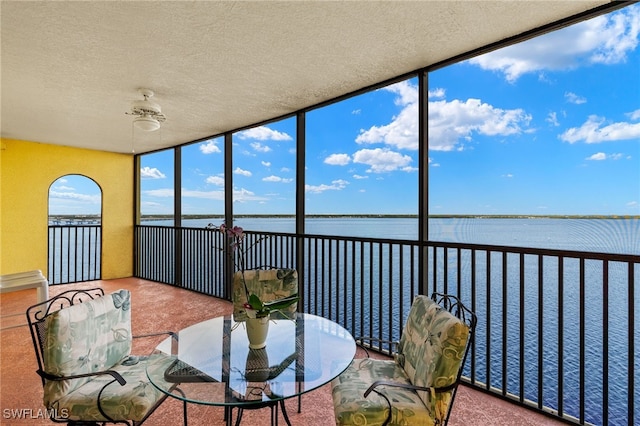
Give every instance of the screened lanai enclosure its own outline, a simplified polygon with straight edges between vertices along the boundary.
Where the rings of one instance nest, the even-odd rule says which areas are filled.
[[[3,137],[131,155],[135,176],[115,176],[134,188],[132,275],[229,300],[234,266],[224,235],[214,228],[223,224],[243,227],[247,239],[242,254],[247,268],[273,266],[298,269],[302,311],[332,319],[353,334],[397,341],[414,296],[437,291],[456,295],[478,315],[478,327],[462,379],[473,388],[573,424],[627,425],[639,422],[640,312],[640,203],[639,130],[638,90],[640,7],[632,2],[127,2],[114,7],[110,2],[2,2]],[[49,223],[49,247],[68,257],[49,262],[59,283],[101,278],[105,258],[114,254],[102,249],[110,218],[102,216],[100,224]],[[131,114],[143,88],[164,114],[155,130],[135,126]],[[81,244],[92,255],[68,255]],[[79,268],[81,275],[62,277]],[[388,353],[385,344],[372,349]]]

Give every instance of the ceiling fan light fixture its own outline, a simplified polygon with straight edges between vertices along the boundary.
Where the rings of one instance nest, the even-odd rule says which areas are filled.
[[[131,111],[126,113],[129,115],[135,115],[136,117],[133,121],[134,126],[144,131],[150,132],[160,129],[160,123],[165,121],[166,117],[162,114],[160,106],[156,103],[148,99],[154,96],[154,92],[148,89],[139,89],[138,91],[144,98],[144,100],[138,101],[133,101]]]
[[[160,122],[154,118],[146,114],[138,117],[134,119],[134,125],[141,130],[149,132],[157,130],[160,128]]]

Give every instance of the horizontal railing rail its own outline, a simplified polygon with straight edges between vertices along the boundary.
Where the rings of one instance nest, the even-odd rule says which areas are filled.
[[[101,258],[102,248],[101,225],[90,225],[73,224],[69,225],[48,225],[48,265],[47,278],[50,285],[96,280],[101,279]]]
[[[385,340],[397,341],[415,294],[437,291],[457,295],[479,318],[464,377],[469,385],[521,405],[575,424],[625,425],[634,423],[640,416],[634,403],[640,392],[634,380],[640,367],[640,357],[635,350],[640,334],[637,317],[640,296],[636,277],[640,275],[640,256],[472,244],[290,234],[246,232],[245,251],[246,268],[269,266],[298,268],[300,279],[301,310],[326,317],[343,325],[355,336],[372,336]],[[136,275],[142,278],[164,282],[229,300],[229,277],[225,277],[224,234],[205,229],[138,226],[136,230]],[[375,349],[388,353],[390,347],[383,345]]]

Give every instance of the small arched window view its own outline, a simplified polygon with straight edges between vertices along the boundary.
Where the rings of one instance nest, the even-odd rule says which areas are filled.
[[[48,276],[50,284],[59,284],[101,279],[101,227],[102,195],[101,188],[92,179],[79,175],[66,175],[53,182],[49,189],[48,200],[49,211],[48,218],[49,232],[48,255]]]
[[[100,187],[92,179],[79,175],[67,175],[59,178],[53,182],[49,189],[49,220],[50,224],[100,224],[101,220],[101,214],[102,196]]]

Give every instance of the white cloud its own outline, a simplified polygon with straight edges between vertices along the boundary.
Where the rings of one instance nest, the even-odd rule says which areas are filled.
[[[550,112],[545,120],[547,122],[551,125],[556,127],[559,126],[559,122],[557,118],[557,113],[555,112]]]
[[[370,166],[367,172],[379,173],[395,171],[404,167],[408,166],[412,159],[410,156],[401,154],[387,149],[375,148],[377,149],[365,149],[357,151],[353,156],[353,162],[363,164]]]
[[[619,153],[609,154],[608,155],[602,152],[598,152],[585,159],[588,160],[598,161],[607,160],[617,160],[621,159],[625,156],[624,155]]]
[[[236,202],[243,203],[249,201],[258,201],[260,202],[269,200],[268,198],[257,196],[253,192],[243,188],[239,189],[234,189],[233,194],[233,201]]]
[[[445,93],[446,93],[444,88],[436,88],[432,90],[429,90],[428,93],[428,97],[429,99],[436,98],[441,99],[445,97]]]
[[[305,185],[305,191],[313,193],[321,193],[328,190],[340,190],[344,189],[349,182],[342,180],[333,180],[330,185],[325,184],[317,185]]]
[[[238,133],[238,137],[241,139],[270,140],[281,141],[289,141],[293,138],[286,133],[285,133],[274,130],[269,128],[265,126],[261,126],[253,128]]]
[[[357,180],[364,179],[368,179],[368,176],[358,175],[359,174],[354,174],[352,177]]]
[[[415,86],[412,85],[406,80],[385,87],[384,89],[400,96],[394,100],[397,105],[404,106],[412,104],[417,104],[418,100],[418,92]]]
[[[221,153],[220,149],[217,145],[217,141],[210,140],[205,143],[201,143],[199,146],[199,150],[204,154]]]
[[[587,102],[586,98],[583,97],[571,92],[566,92],[564,95],[566,101],[570,103],[577,104],[583,104]]]
[[[261,164],[266,167],[270,167],[271,165],[271,163],[266,161],[261,161]]]
[[[263,145],[257,142],[254,142],[249,145],[254,149],[254,150],[259,152],[263,152],[263,153],[271,151],[271,149],[269,146]]]
[[[627,53],[632,51],[637,47],[640,30],[640,7],[627,7],[619,12],[595,18],[536,38],[470,59],[469,63],[477,65],[484,69],[502,72],[508,82],[514,82],[521,76],[527,73],[540,72],[547,70],[571,70],[583,64],[592,64],[597,63],[612,64],[625,61]]]
[[[347,154],[340,153],[342,154],[332,154],[325,158],[324,162],[325,164],[334,165],[338,165],[343,166],[349,164],[351,160],[350,156]]]
[[[224,186],[224,177],[222,176],[210,176],[206,178],[205,182],[211,184],[218,186]]]
[[[173,197],[174,196],[174,192],[173,188],[166,188],[162,189],[148,190],[144,191],[144,194],[149,196],[163,198],[169,197]]]
[[[586,158],[586,160],[601,161],[606,159],[606,154],[602,152],[598,152]]]
[[[289,178],[283,178],[273,175],[261,179],[263,180],[261,181],[270,182],[289,183],[293,181],[293,179]]]
[[[478,99],[469,99],[464,102],[457,100],[449,101],[437,101],[429,103],[429,148],[434,150],[449,151],[457,148],[461,139],[470,139],[473,133],[489,136],[504,136],[518,134],[523,131],[523,127],[527,127],[532,117],[521,109],[504,110],[482,102]]]
[[[142,167],[140,171],[141,178],[144,179],[162,179],[166,178],[166,175],[165,175],[160,171],[156,168],[144,167]]]
[[[234,171],[233,173],[237,175],[240,175],[248,177],[252,176],[252,174],[250,171],[242,169],[239,167],[237,167]]]
[[[571,143],[582,142],[589,144],[611,141],[628,140],[640,138],[640,123],[635,123],[619,122],[607,124],[605,119],[592,114],[580,127],[570,128],[558,136],[562,141]]]
[[[533,117],[521,109],[504,110],[482,102],[478,99],[469,99],[465,102],[458,100],[449,101],[443,100],[429,102],[429,148],[433,150],[448,151],[459,149],[460,140],[470,139],[473,133],[494,136],[498,135],[503,136],[522,133]],[[374,126],[367,130],[362,130],[356,139],[356,143],[363,144],[384,143],[396,149],[418,150],[418,118],[417,87],[404,82],[389,86],[390,90],[400,95],[396,103],[404,106],[400,113],[387,125]],[[444,90],[436,89],[433,96],[444,96]]]
[[[631,120],[640,120],[640,109],[639,109],[632,112],[627,114],[627,115],[630,119]]]
[[[205,199],[216,200],[224,200],[224,191],[203,191],[189,190],[182,187],[181,193],[182,197],[189,198]]]
[[[60,186],[56,186],[55,189],[59,191],[74,191],[75,189],[76,188],[72,187],[62,185]]]
[[[71,200],[91,203],[92,204],[100,204],[101,200],[101,194],[82,194],[74,192],[64,192],[56,190],[50,190],[49,193],[49,197],[53,199]]]
[[[384,143],[399,149],[406,149],[417,150],[418,146],[418,96],[417,87],[410,84],[406,81],[391,85],[384,89],[397,94],[399,96],[395,99],[395,103],[403,107],[399,114],[387,125],[379,126],[374,126],[367,130],[362,129],[356,139],[356,143],[361,144]]]
[[[502,177],[507,178],[513,178],[514,176],[513,174],[509,173],[505,174],[503,174]]]

